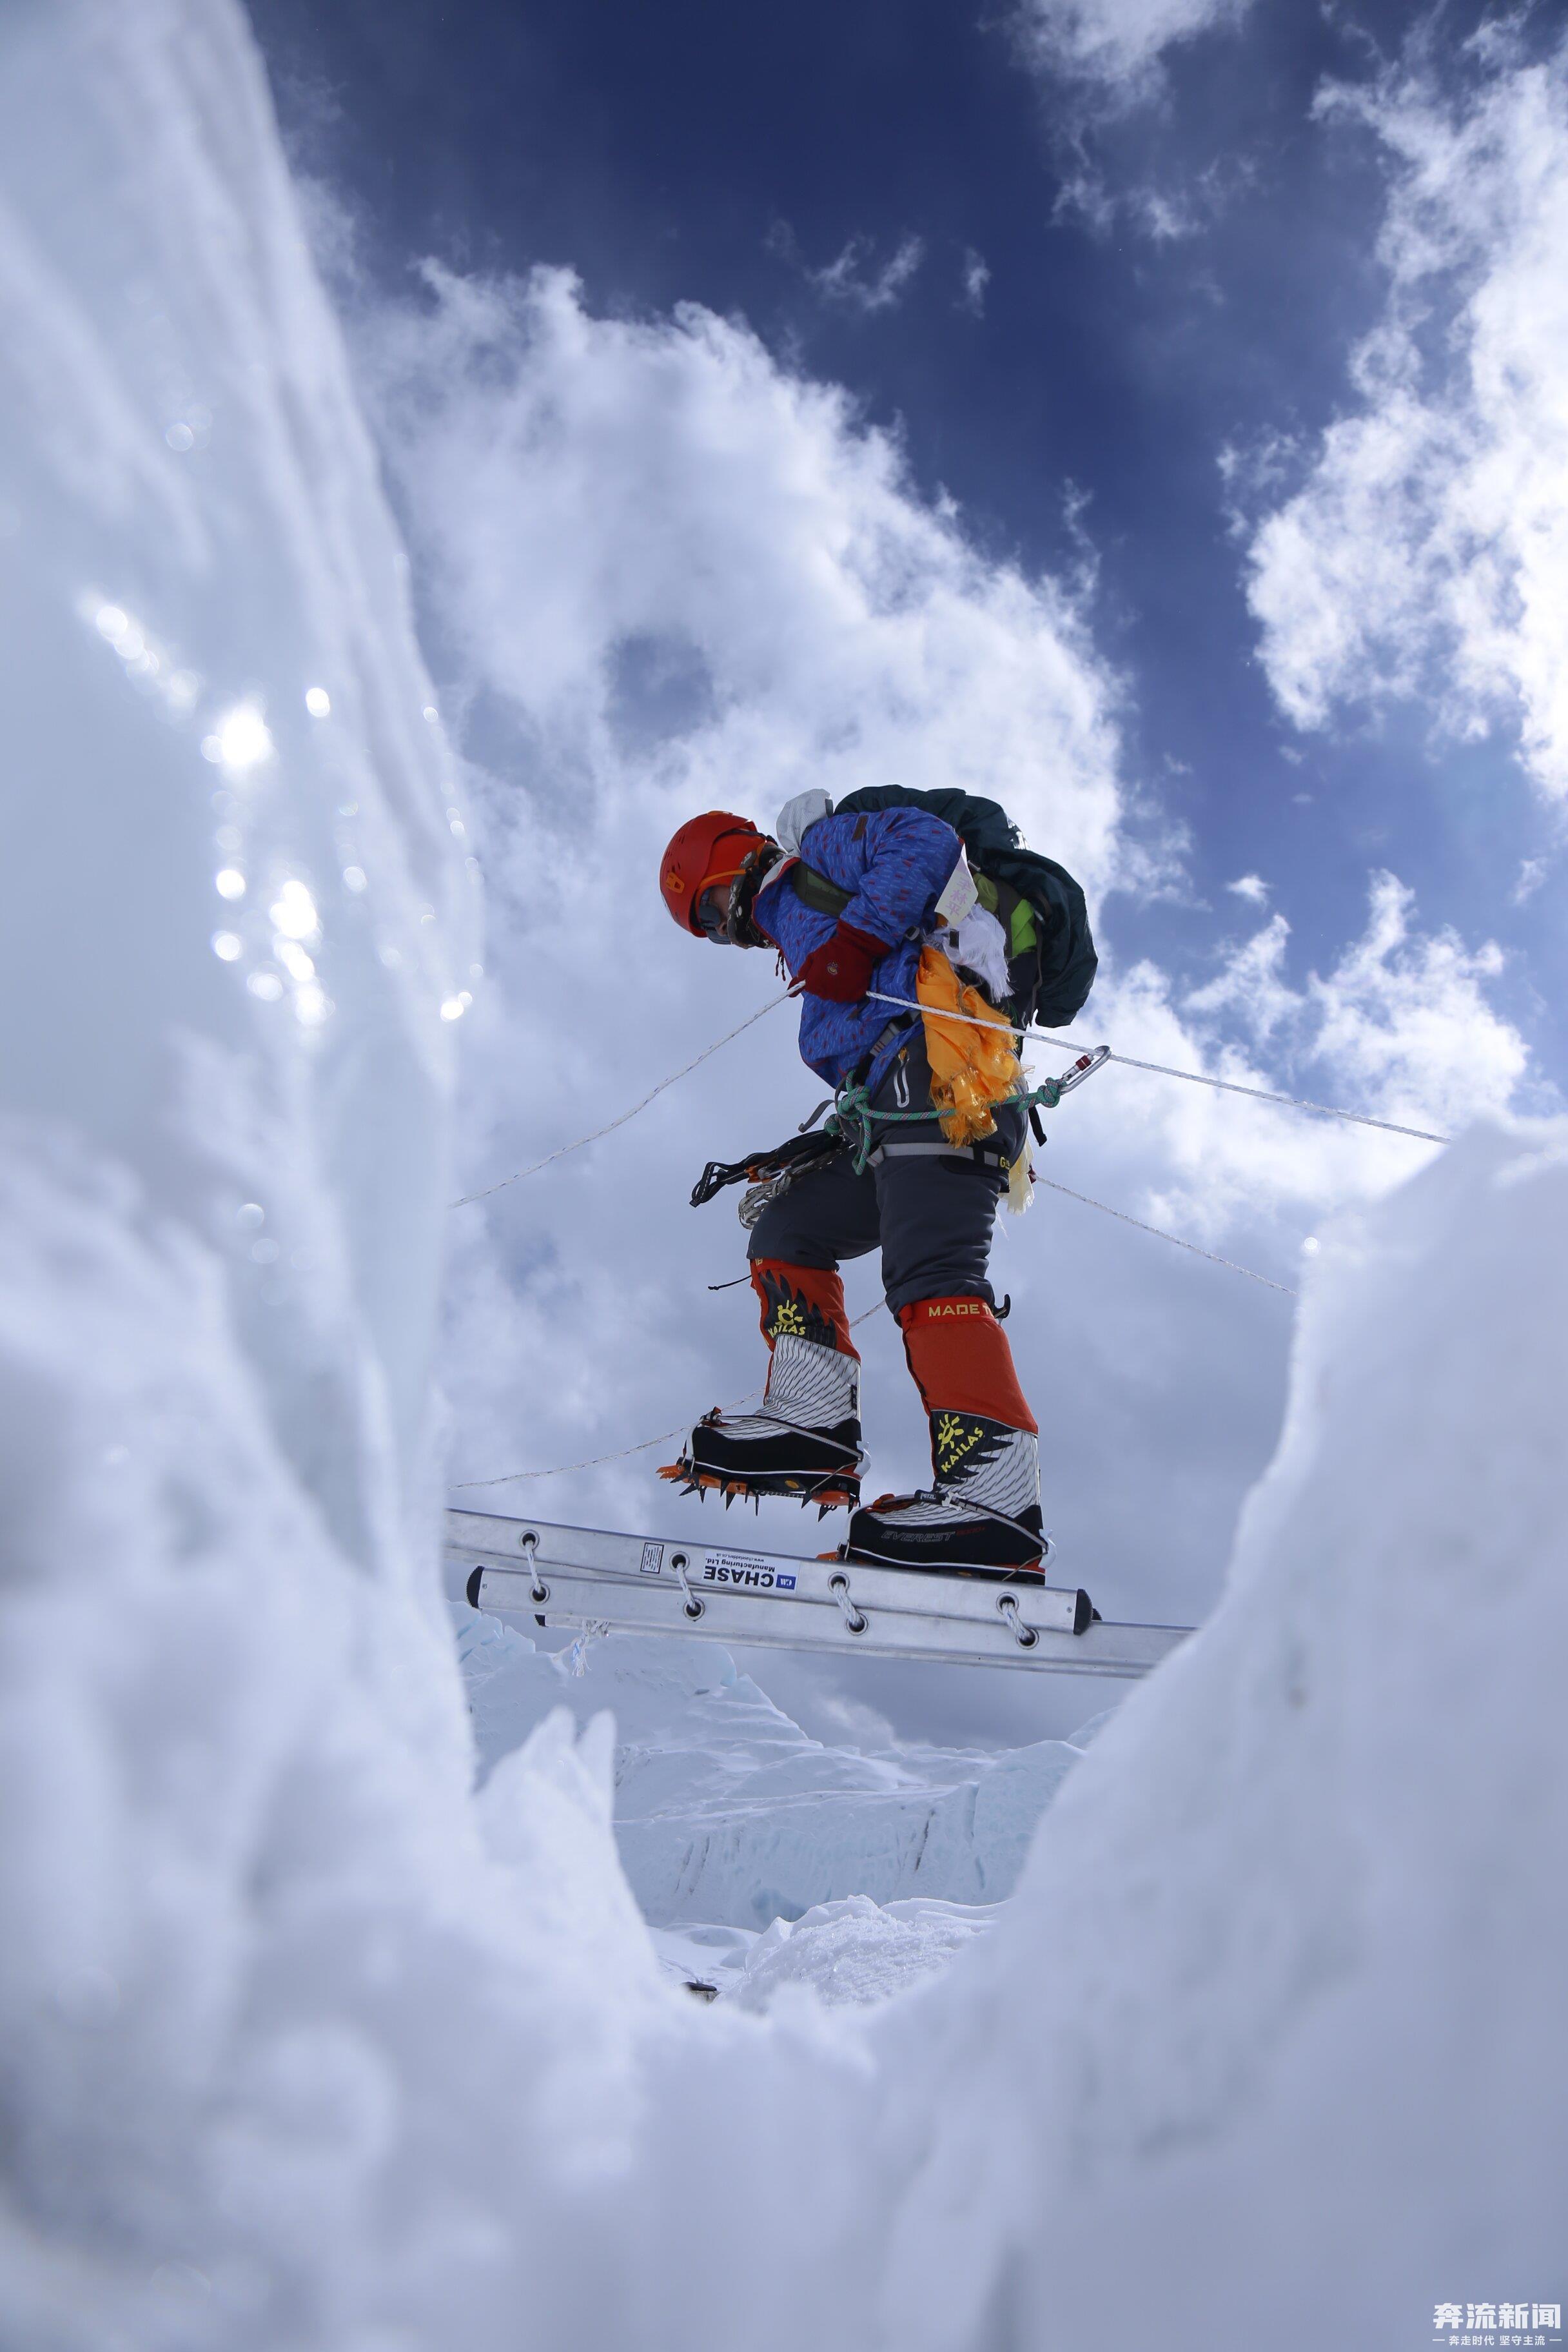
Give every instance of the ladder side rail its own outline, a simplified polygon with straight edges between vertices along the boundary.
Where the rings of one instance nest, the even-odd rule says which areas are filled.
[[[837,1654],[1041,1668],[1121,1677],[1141,1676],[1185,1637],[1186,1629],[1094,1625],[1082,1634],[1038,1630],[1026,1646],[1005,1618],[973,1623],[890,1615],[868,1605],[853,1611],[860,1630],[839,1607],[802,1610],[795,1600],[762,1592],[705,1591],[694,1619],[679,1589],[672,1585],[636,1587],[549,1568],[537,1581],[531,1572],[510,1564],[503,1568],[478,1567],[468,1584],[474,1605],[579,1631],[606,1624],[615,1630],[721,1641],[742,1646],[780,1647]],[[536,1598],[539,1581],[547,1589],[543,1602]]]
[[[532,1567],[512,1557],[447,1544],[447,1558],[457,1567],[478,1559],[496,1575],[565,1578],[589,1582],[608,1593],[657,1591],[684,1599],[686,1589],[708,1601],[741,1592],[754,1603],[763,1599],[833,1613],[861,1609],[919,1624],[941,1622],[988,1630],[999,1620],[1005,1598],[1026,1631],[1073,1633],[1088,1612],[1076,1590],[1005,1583],[991,1579],[963,1580],[868,1568],[858,1562],[763,1561],[763,1556],[723,1554],[674,1547],[670,1572],[659,1572],[657,1587],[646,1572],[565,1562],[543,1549],[526,1556]],[[745,1573],[785,1577],[789,1583],[759,1590],[729,1583],[721,1563],[739,1559],[752,1564]],[[712,1577],[706,1570],[715,1558],[721,1565]],[[683,1585],[673,1563],[685,1574]]]
[[[542,1521],[512,1521],[479,1514],[448,1513],[447,1557],[473,1554],[510,1569],[530,1561],[639,1585],[656,1576],[666,1584],[681,1577],[705,1591],[744,1581],[791,1592],[795,1601],[839,1607],[836,1588],[847,1576],[853,1603],[920,1618],[943,1617],[989,1626],[995,1613],[1000,1580],[878,1568],[874,1563],[815,1559],[693,1539],[642,1538],[606,1531],[562,1528]],[[1087,1622],[1087,1604],[1079,1601],[1076,1588],[1020,1582],[1005,1588],[1016,1597],[1025,1622],[1042,1631]]]

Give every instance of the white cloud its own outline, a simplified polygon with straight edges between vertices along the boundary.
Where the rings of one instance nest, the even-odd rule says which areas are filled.
[[[770,239],[773,250],[795,266],[826,301],[868,315],[897,307],[924,262],[924,241],[913,234],[904,236],[891,257],[879,268],[874,266],[872,241],[862,234],[852,235],[833,262],[814,269],[805,263],[791,229],[780,224]]]
[[[1326,978],[1311,972],[1302,991],[1291,991],[1282,975],[1289,926],[1279,914],[1233,957],[1219,978],[1184,999],[1187,1013],[1208,1018],[1226,1010],[1239,1013],[1258,1045],[1285,1045],[1292,1067],[1321,1073],[1337,1101],[1408,1124],[1442,1128],[1507,1109],[1525,1068],[1526,1052],[1519,1033],[1487,1003],[1484,986],[1502,971],[1502,951],[1491,941],[1471,950],[1448,929],[1424,935],[1414,927],[1415,893],[1385,871],[1372,877],[1368,926],[1362,939],[1348,948]]]
[[[1252,174],[1245,160],[1223,173],[1215,166],[1177,185],[1159,186],[1150,180],[1121,180],[1094,158],[1087,124],[1069,147],[1063,142],[1064,166],[1052,212],[1056,220],[1078,219],[1102,241],[1124,231],[1147,239],[1157,247],[1198,237],[1230,204]],[[1130,105],[1140,92],[1136,83],[1122,91],[1122,101]],[[1206,299],[1217,299],[1217,290],[1210,285]]]
[[[984,309],[985,294],[992,274],[990,268],[979,252],[972,247],[965,250],[963,277],[963,307],[976,317],[982,316]]]
[[[1018,20],[1024,43],[1037,63],[1048,70],[1099,86],[1105,94],[1128,99],[1142,98],[1157,86],[1159,63],[1165,49],[1216,26],[1235,25],[1245,13],[1249,0],[1027,0]]]
[[[1027,833],[1101,890],[1115,868],[1119,815],[1112,684],[1066,590],[974,552],[952,508],[923,503],[909,486],[897,441],[861,424],[844,392],[787,373],[745,328],[691,305],[653,324],[591,317],[568,273],[545,270],[505,286],[464,281],[430,270],[431,309],[381,320],[370,370],[386,445],[469,703],[482,691],[521,733],[548,803],[628,793],[647,841],[691,807],[739,799],[764,818],[807,781],[840,796],[859,783],[966,783],[1001,797]]]
[[[1258,906],[1265,905],[1269,895],[1270,886],[1257,874],[1247,874],[1225,885],[1228,892]]]
[[[1357,404],[1324,434],[1304,487],[1267,518],[1252,540],[1250,602],[1262,627],[1262,653],[1276,696],[1298,727],[1323,727],[1339,703],[1421,698],[1453,734],[1474,739],[1501,721],[1517,730],[1522,760],[1544,794],[1568,796],[1568,665],[1562,656],[1568,590],[1568,43],[1543,62],[1521,65],[1496,37],[1471,47],[1479,84],[1461,98],[1446,97],[1425,71],[1387,80],[1368,97],[1336,92],[1328,103],[1367,121],[1384,144],[1393,182],[1379,251],[1389,278],[1385,314],[1352,361]]]

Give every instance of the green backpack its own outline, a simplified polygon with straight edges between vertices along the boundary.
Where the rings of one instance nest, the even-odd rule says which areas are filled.
[[[835,805],[835,815],[870,814],[900,807],[921,808],[950,824],[963,841],[983,906],[997,917],[1006,935],[1011,995],[1007,1012],[1018,1026],[1064,1027],[1076,1018],[1089,992],[1098,964],[1083,891],[1068,872],[1055,861],[1025,846],[1016,827],[999,804],[955,788],[923,790],[885,786],[860,789]],[[791,877],[803,902],[837,916],[848,896],[805,864],[797,864]]]

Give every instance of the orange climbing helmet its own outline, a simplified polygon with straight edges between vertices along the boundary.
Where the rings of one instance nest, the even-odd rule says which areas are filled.
[[[660,860],[659,890],[676,922],[695,935],[702,935],[697,909],[704,892],[712,886],[734,879],[750,857],[768,839],[747,819],[728,812],[710,811],[689,820],[676,832]]]

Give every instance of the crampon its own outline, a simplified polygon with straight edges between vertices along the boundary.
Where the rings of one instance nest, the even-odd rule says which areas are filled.
[[[805,1507],[816,1502],[822,1516],[834,1507],[856,1508],[859,1501],[859,1481],[838,1472],[722,1472],[701,1466],[684,1454],[679,1461],[658,1468],[659,1477],[679,1485],[681,1493],[696,1493],[704,1497],[710,1492],[722,1496],[726,1508],[735,1501],[760,1503],[763,1496],[796,1500]]]

